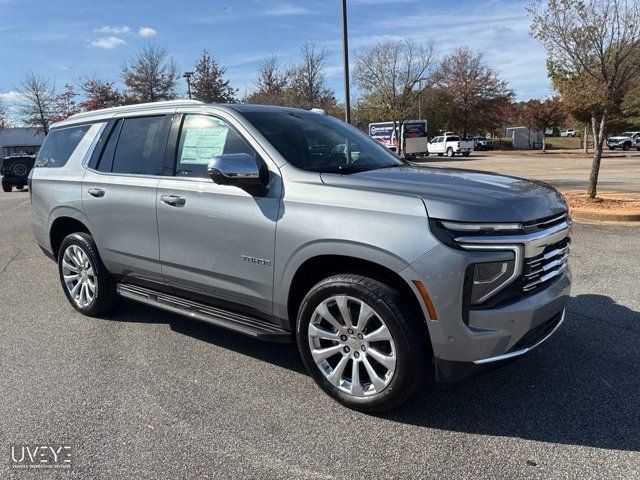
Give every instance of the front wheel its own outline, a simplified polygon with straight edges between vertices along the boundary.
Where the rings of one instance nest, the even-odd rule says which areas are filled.
[[[623,152],[624,151],[628,151],[629,150],[631,145],[628,143],[624,143],[622,147]]]
[[[409,309],[410,301],[394,288],[377,280],[358,275],[345,274],[330,277],[315,285],[305,297],[300,307],[297,320],[297,343],[303,360],[309,372],[319,386],[330,396],[347,407],[368,412],[379,412],[395,408],[406,400],[424,383],[429,349],[426,333],[420,326],[417,313]]]
[[[114,306],[118,298],[116,291],[116,283],[100,259],[95,243],[91,235],[84,233],[74,233],[67,236],[61,244],[58,255],[59,276],[63,289],[68,300],[75,309],[88,316],[95,316],[105,313]]]
[[[610,147],[612,146],[608,147],[610,151],[611,150],[615,150],[615,147]]]
[[[447,157],[454,157],[455,154],[452,148],[448,148],[446,153],[447,155]]]
[[[8,193],[12,191],[12,185],[8,182],[3,179],[2,182],[2,191]]]
[[[470,156],[470,152],[464,152],[461,154],[465,157],[469,157]]]

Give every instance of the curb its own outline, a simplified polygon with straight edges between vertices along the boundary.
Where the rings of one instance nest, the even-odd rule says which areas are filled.
[[[570,208],[570,215],[575,220],[599,221],[616,222],[640,222],[640,213],[634,214],[627,214],[607,212],[595,212],[593,211]]]

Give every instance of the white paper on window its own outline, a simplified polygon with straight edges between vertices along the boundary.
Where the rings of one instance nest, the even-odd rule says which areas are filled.
[[[227,125],[221,125],[212,127],[195,129],[195,128],[188,129],[185,134],[183,146],[180,158],[180,164],[202,164],[207,165],[212,157],[222,155],[224,150],[228,129]]]

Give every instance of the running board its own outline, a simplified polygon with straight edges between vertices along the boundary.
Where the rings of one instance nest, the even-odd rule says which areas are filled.
[[[204,304],[136,285],[119,283],[117,287],[118,294],[125,298],[146,304],[181,315],[200,320],[224,328],[264,340],[283,343],[291,343],[293,338],[292,333],[258,318],[237,313]]]

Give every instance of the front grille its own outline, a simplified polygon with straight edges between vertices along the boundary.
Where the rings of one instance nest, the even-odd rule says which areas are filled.
[[[539,255],[535,257],[525,259],[523,270],[523,282],[522,291],[526,293],[542,288],[562,274],[566,269],[568,265],[569,245],[570,241],[567,237],[559,242],[549,246]]]
[[[567,212],[561,214],[552,216],[524,223],[523,226],[526,233],[528,233],[550,228],[566,221],[568,216]]]

